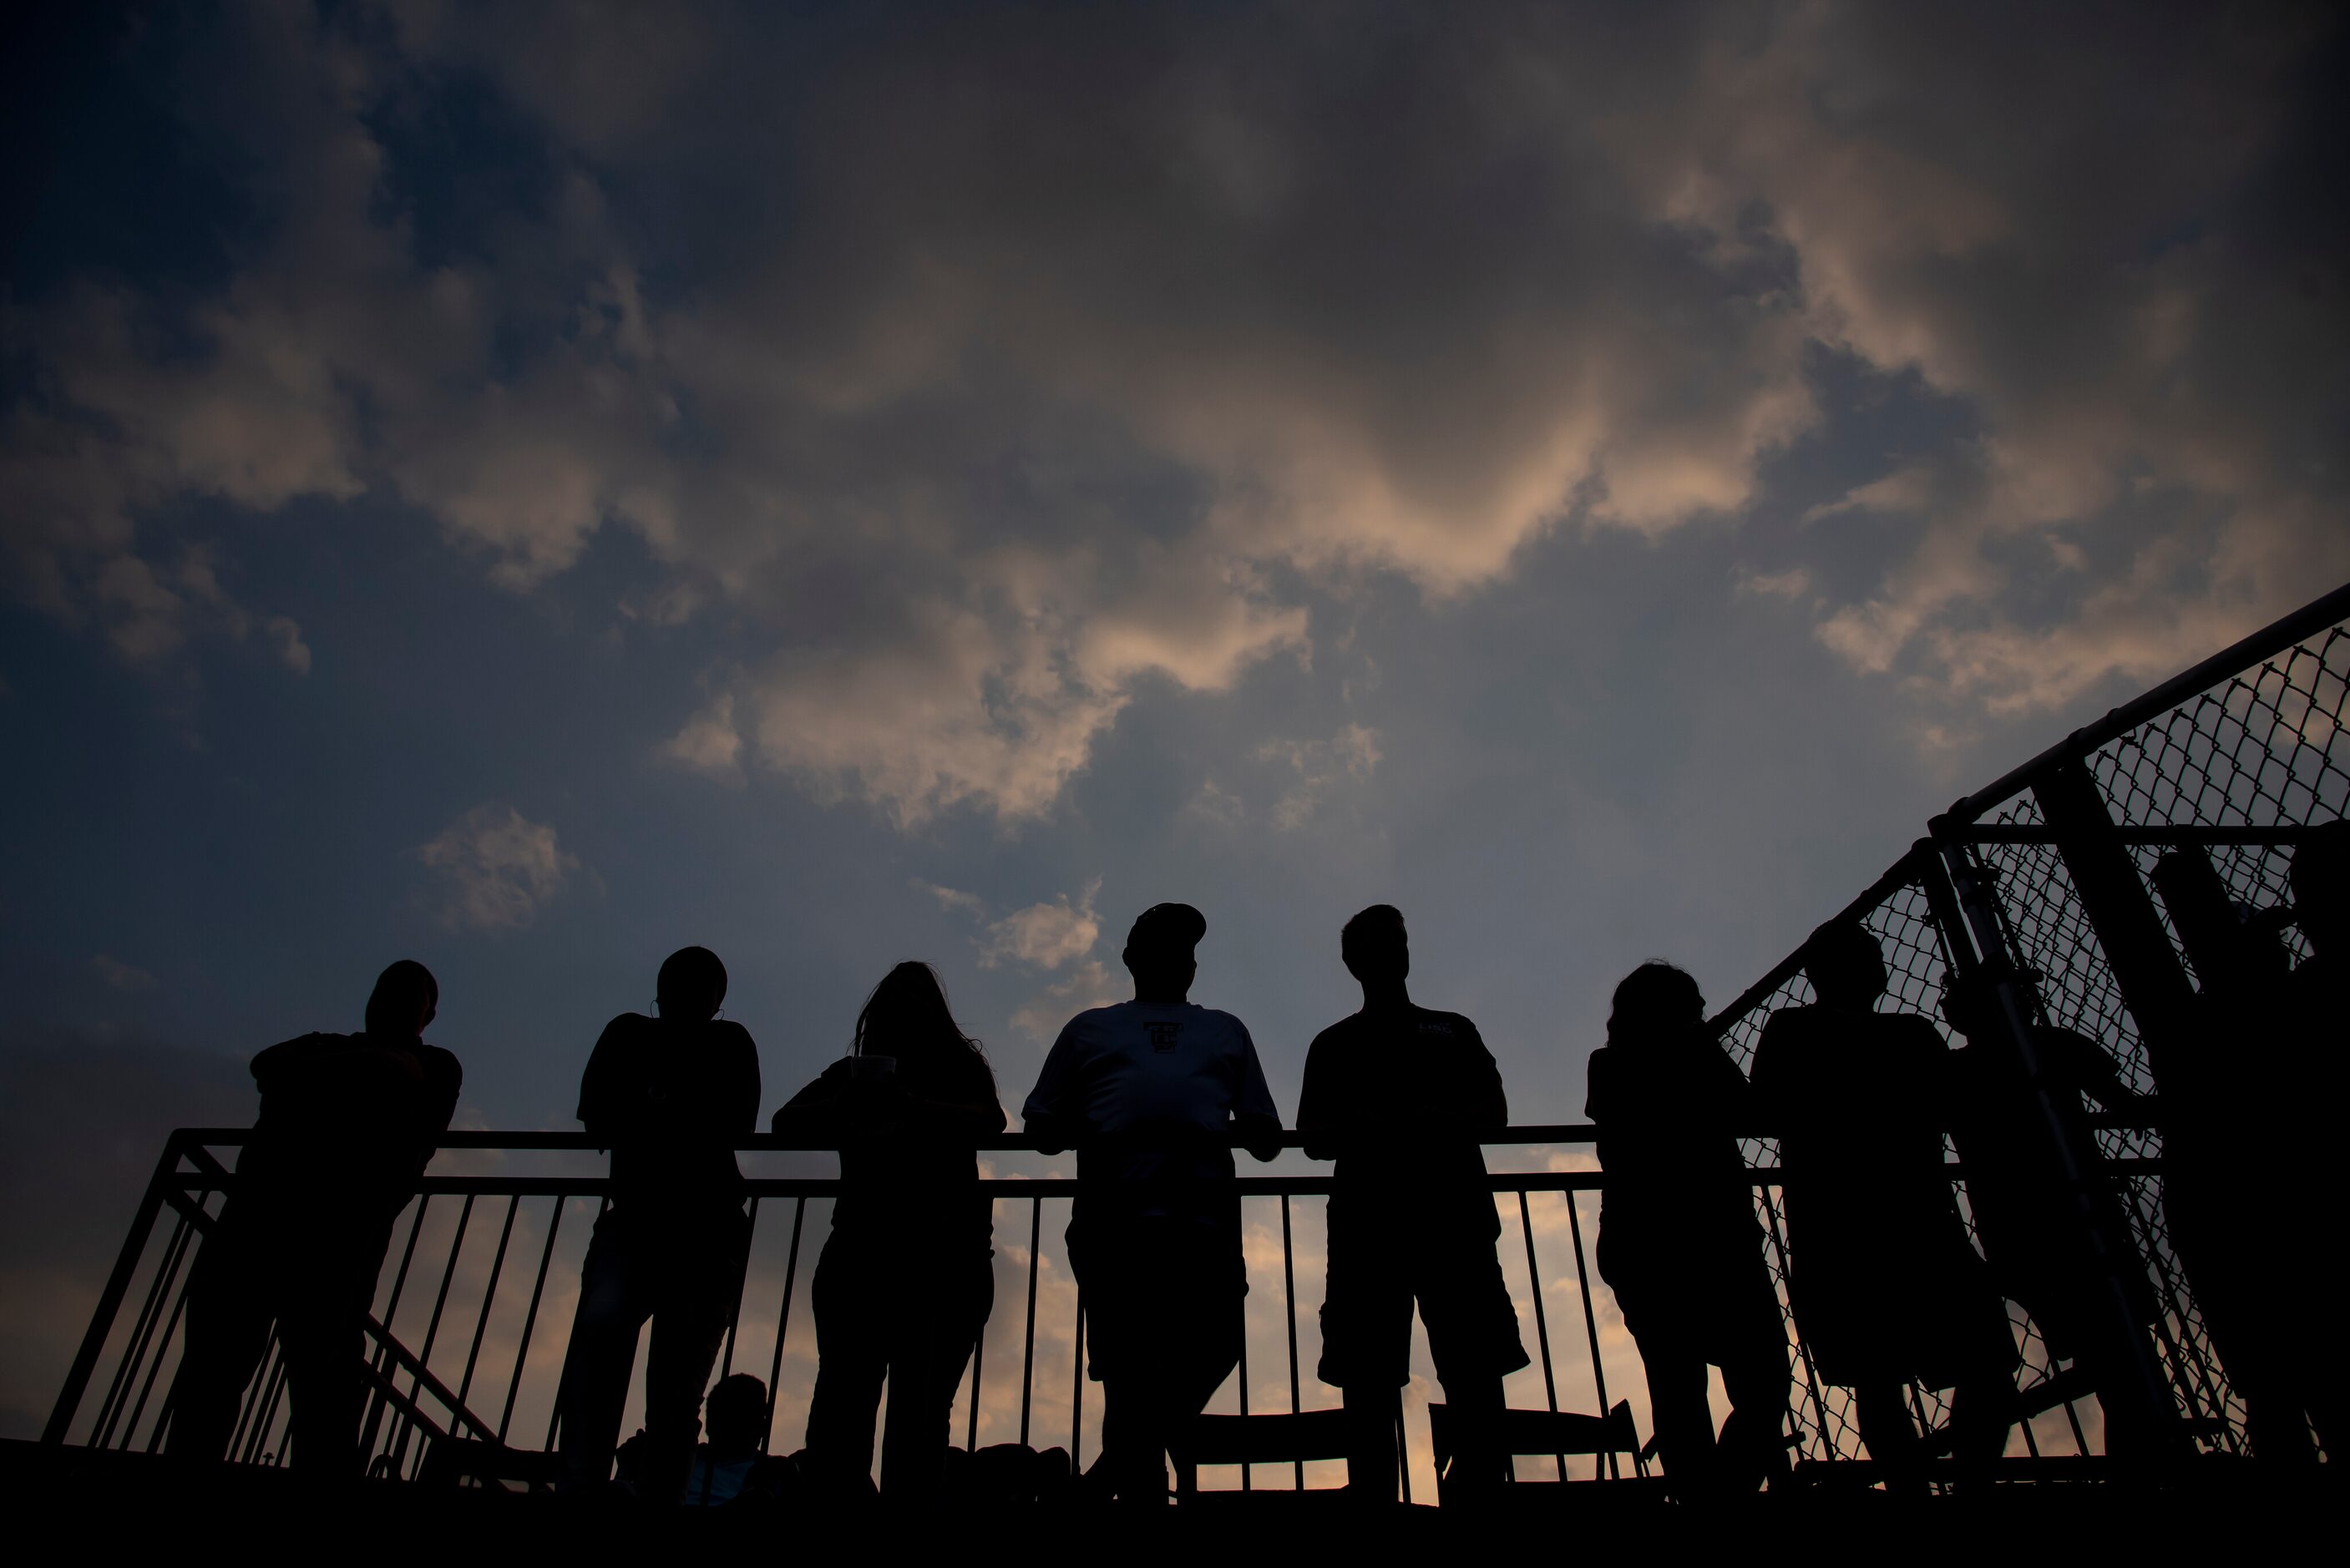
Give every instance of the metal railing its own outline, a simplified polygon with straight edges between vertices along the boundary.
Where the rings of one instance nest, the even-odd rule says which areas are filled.
[[[588,1234],[610,1188],[601,1174],[428,1174],[394,1234],[366,1334],[372,1390],[364,1435],[373,1473],[411,1478],[421,1473],[431,1442],[450,1437],[521,1448],[554,1448],[560,1435],[556,1397],[563,1342]],[[172,1136],[60,1396],[44,1440],[149,1452],[169,1446],[170,1390],[192,1252],[216,1226],[222,1200],[237,1182],[220,1156],[245,1142],[244,1129],[183,1129]],[[1098,1450],[1098,1409],[1086,1400],[1084,1309],[1059,1236],[1078,1183],[1051,1174],[982,1179],[995,1200],[998,1299],[957,1397],[953,1430],[972,1449],[1001,1441],[1066,1448],[1079,1466]],[[1513,1397],[1523,1407],[1603,1410],[1640,1383],[1610,1296],[1590,1262],[1599,1174],[1594,1161],[1563,1152],[1594,1141],[1591,1127],[1514,1127],[1491,1146],[1547,1152],[1551,1168],[1494,1174],[1504,1266],[1535,1356]],[[1319,1336],[1321,1210],[1332,1187],[1326,1171],[1240,1179],[1251,1291],[1241,1366],[1210,1407],[1244,1414],[1306,1408]],[[841,1187],[835,1178],[749,1175],[753,1241],[741,1298],[722,1348],[719,1370],[763,1373],[770,1392],[769,1442],[791,1449],[813,1378],[815,1343],[805,1283],[815,1238]],[[230,1457],[280,1464],[287,1452],[283,1366],[274,1343],[249,1390]],[[586,1135],[450,1134],[437,1164],[539,1155],[602,1163]],[[1241,1488],[1336,1483],[1336,1464],[1231,1467],[1223,1480]],[[1400,1495],[1434,1494],[1421,1391],[1412,1408]],[[745,1164],[807,1151],[772,1137],[743,1144]],[[1582,1467],[1623,1474],[1621,1459],[1555,1460],[1560,1480]],[[1562,1307],[1581,1330],[1563,1350],[1553,1345],[1552,1323]],[[981,1146],[989,1158],[1034,1154],[1026,1140],[1007,1137]]]
[[[2204,856],[2231,899],[2255,912],[2279,907],[2293,846],[2310,826],[2343,816],[2350,779],[2340,728],[2350,676],[2350,589],[2345,587],[2188,671],[1960,802],[1842,912],[1878,935],[1893,981],[1885,1006],[1934,1016],[1945,984],[1977,971],[2001,978],[2009,1026],[2044,1023],[2079,1030],[2108,1049],[2136,1089],[2158,1095],[2162,1036],[2195,988],[2199,954],[2155,877],[2163,854]],[[522,1447],[556,1441],[561,1345],[588,1234],[608,1187],[584,1135],[452,1134],[412,1204],[369,1324],[369,1450],[380,1473],[414,1476],[431,1442],[446,1435]],[[1623,1397],[1649,1429],[1638,1353],[1591,1262],[1599,1174],[1588,1127],[1515,1127],[1494,1144],[1535,1167],[1492,1177],[1512,1290],[1539,1355],[1507,1389],[1513,1406],[1604,1412]],[[172,1135],[64,1386],[44,1440],[151,1450],[165,1442],[188,1265],[234,1179],[213,1151],[242,1144],[243,1130],[193,1129]],[[958,1394],[954,1427],[970,1447],[1011,1440],[1098,1452],[1098,1404],[1085,1397],[1084,1312],[1058,1232],[1076,1184],[1054,1167],[1006,1176],[1033,1148],[1009,1138],[983,1145],[997,1214],[997,1307]],[[793,1158],[781,1141],[747,1142],[754,1241],[721,1363],[767,1374],[771,1443],[786,1449],[804,1416],[816,1351],[801,1260],[839,1184],[805,1172],[764,1173]],[[1318,1333],[1320,1207],[1331,1189],[1327,1172],[1242,1179],[1251,1292],[1242,1366],[1211,1409],[1301,1409]],[[2211,1345],[2164,1214],[2161,1130],[2107,1119],[2100,1137],[2108,1178],[2126,1194],[2140,1269],[2161,1303],[2153,1380],[2205,1449],[2244,1451],[2244,1412]],[[2050,1358],[2037,1325],[2011,1309],[2024,1359],[2022,1421],[2011,1442],[2033,1457],[2101,1452],[2099,1409]],[[1794,1440],[1802,1458],[1835,1463],[1863,1453],[1848,1390],[1823,1384],[1790,1314]],[[1810,1000],[1799,951],[1778,963],[1712,1021],[1726,1048],[1745,1066],[1773,1011]],[[234,1454],[262,1463],[284,1457],[283,1376],[274,1350],[249,1392]],[[1788,1254],[1774,1147],[1759,1137],[1746,1144],[1767,1256],[1784,1304]],[[1407,1395],[1406,1494],[1433,1495],[1420,1377]],[[1242,1469],[1236,1485],[1314,1483],[1314,1465]],[[1916,1389],[1917,1412],[1930,1428],[1948,1417],[1936,1390]],[[1566,1355],[1552,1344],[1560,1314],[1584,1332]],[[1559,1459],[1562,1480],[1578,1464],[1596,1477],[1606,1460]],[[517,1173],[532,1156],[554,1168]]]

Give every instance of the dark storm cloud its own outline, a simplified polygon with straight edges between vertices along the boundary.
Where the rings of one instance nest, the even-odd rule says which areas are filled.
[[[9,416],[7,539],[29,594],[151,660],[208,629],[303,634],[233,601],[165,518],[191,493],[265,511],[297,496],[401,498],[518,590],[568,569],[600,528],[632,530],[662,570],[623,602],[641,622],[721,618],[740,628],[671,753],[727,778],[754,762],[916,821],[959,801],[1017,817],[1049,808],[1145,678],[1215,691],[1265,658],[1310,654],[1313,603],[1387,571],[1448,596],[1495,580],[1543,533],[1768,518],[1776,457],[1839,436],[1815,373],[1825,354],[1962,406],[1966,433],[1924,452],[1882,453],[1768,573],[1856,668],[1916,675],[1924,700],[2043,706],[2270,613],[2344,561],[2328,453],[2343,417],[2340,258],[2289,214],[2322,196],[2303,142],[2333,36],[2317,11],[2035,14],[1859,7],[969,9],[789,16],[753,10],[401,6],[317,16],[285,5],[236,9],[198,57],[234,61],[238,80],[186,99],[271,196],[225,286],[182,309],[117,286],[62,286],[18,306],[14,329],[44,377]],[[1851,531],[1889,519],[1915,540],[1888,571],[1855,578]]]

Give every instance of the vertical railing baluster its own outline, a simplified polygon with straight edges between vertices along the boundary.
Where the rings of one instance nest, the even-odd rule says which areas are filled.
[[[183,1283],[174,1293],[172,1309],[160,1334],[152,1341],[152,1354],[140,1394],[122,1428],[122,1447],[126,1452],[135,1441],[138,1423],[154,1387],[172,1336],[177,1331],[186,1304],[188,1293]],[[161,1436],[161,1416],[160,1411],[156,1429],[151,1436],[148,1451],[153,1452],[156,1445],[152,1439]]]
[[[1295,1415],[1301,1411],[1301,1387],[1297,1348],[1292,1229],[1289,1195],[1284,1192],[1281,1199],[1284,1298],[1291,1414]],[[1294,1490],[1303,1491],[1303,1460],[1294,1460]]]
[[[1243,1289],[1241,1297],[1242,1318],[1237,1372],[1239,1397],[1239,1414],[1244,1417],[1250,1413],[1247,1317],[1247,1262],[1244,1241],[1241,1260]],[[1253,1466],[1243,1460],[1241,1466],[1241,1489],[1244,1493],[1252,1490]]]
[[[983,1320],[975,1338],[972,1362],[971,1403],[967,1416],[966,1452],[975,1452],[977,1429],[979,1422],[980,1398],[987,1329],[993,1316],[992,1304],[990,1315]],[[991,1198],[991,1232],[993,1227],[995,1200]],[[991,1285],[991,1304],[994,1299]],[[993,1255],[991,1251],[991,1271],[993,1267]]]
[[[567,1199],[558,1195],[555,1199],[548,1230],[536,1279],[496,1433],[496,1441],[504,1443],[527,1361],[529,1349],[556,1241]]]
[[[234,1457],[263,1397],[266,1372],[276,1347],[276,1329],[273,1324],[264,1345],[255,1376],[249,1381],[236,1424],[231,1434],[224,1457]]]
[[[721,1378],[731,1375],[740,1325],[742,1296],[746,1286],[751,1249],[754,1240],[761,1198],[755,1193],[750,1199],[747,1215],[746,1240],[742,1273],[729,1316],[720,1372]]]
[[[1020,1441],[1024,1447],[1029,1441],[1031,1409],[1034,1376],[1034,1347],[1038,1287],[1038,1251],[1041,1235],[1041,1198],[1032,1198],[1032,1223],[1029,1252],[1028,1281],[1021,1397]]]
[[[1071,1455],[1073,1476],[1082,1476],[1083,1389],[1086,1381],[1085,1345],[1086,1321],[1084,1294],[1081,1285],[1076,1294],[1074,1341],[1075,1347],[1073,1381]]]
[[[466,1194],[421,1351],[417,1356],[418,1372],[412,1376],[409,1394],[411,1409],[420,1408],[423,1395],[422,1373],[429,1369],[430,1357],[434,1347],[453,1277],[466,1235],[476,1195]],[[414,1415],[404,1411],[393,1428],[393,1438],[388,1448],[391,1470],[397,1475],[405,1460],[408,1441],[416,1425]]]
[[[1580,1291],[1598,1401],[1603,1416],[1610,1409],[1604,1371],[1601,1363],[1588,1268],[1580,1231],[1578,1210],[1574,1190],[1570,1189],[1566,1194],[1572,1241],[1575,1249]],[[1606,1457],[1610,1480],[1620,1480],[1620,1461],[1611,1449]]]
[[[487,1320],[494,1302],[520,1200],[519,1193],[509,1196],[509,1205],[484,1290],[481,1310],[473,1336],[457,1396],[460,1410],[465,1407],[485,1334]],[[459,1416],[452,1410],[451,1422],[452,1437]]]
[[[396,1314],[414,1255],[431,1195],[419,1193],[410,1233],[404,1245],[402,1256],[381,1320],[388,1339],[396,1335]],[[371,1394],[360,1437],[361,1452],[371,1452],[387,1403],[383,1395],[393,1376],[387,1348],[379,1345],[371,1354],[371,1365],[382,1382]]]
[[[797,1199],[779,1312],[775,1341],[771,1364],[766,1416],[762,1440],[763,1450],[771,1451],[773,1425],[780,1396],[780,1373],[785,1349],[807,1199],[802,1196]]]
[[[1548,1410],[1555,1414],[1558,1408],[1552,1353],[1548,1338],[1544,1284],[1538,1264],[1526,1188],[1521,1187],[1517,1192],[1523,1241],[1537,1321],[1537,1331]],[[1560,1482],[1567,1480],[1564,1454],[1555,1456]],[[1572,1189],[1565,1195],[1571,1210],[1575,1199]],[[1602,1414],[1606,1414],[1606,1402],[1602,1397]]]
[[[121,1302],[128,1293],[165,1200],[167,1184],[173,1179],[182,1158],[182,1137],[176,1131],[168,1137],[98,1302],[40,1439],[47,1446],[65,1444],[72,1423],[118,1317]]]
[[[170,1238],[125,1346],[124,1354],[99,1408],[88,1446],[101,1449],[110,1445],[130,1383],[145,1359],[145,1348],[163,1301],[173,1282],[192,1229],[192,1220],[182,1212]]]
[[[269,1434],[276,1422],[279,1406],[286,1394],[287,1367],[285,1345],[281,1335],[277,1343],[275,1366],[265,1369],[269,1382],[259,1416],[249,1437],[245,1462],[259,1462],[267,1449]],[[276,1457],[282,1457],[285,1438],[280,1437]]]

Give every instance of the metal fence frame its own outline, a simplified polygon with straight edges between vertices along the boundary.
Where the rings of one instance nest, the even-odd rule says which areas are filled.
[[[2312,826],[2345,815],[2350,775],[2336,752],[2350,677],[2349,586],[2167,681],[1958,803],[1836,918],[1866,921],[1886,949],[1893,983],[1886,1005],[1933,1016],[1946,976],[1985,971],[1997,981],[2012,1045],[2028,1054],[2031,1023],[2059,1023],[2097,1038],[2144,1087],[2157,1087],[2153,1061],[2195,987],[2195,955],[2154,881],[2155,857],[2182,848],[2218,857],[2214,867],[2232,898],[2256,910],[2280,906],[2292,849]],[[385,1310],[366,1330],[373,1389],[366,1429],[379,1471],[414,1476],[431,1442],[445,1436],[506,1445],[566,1206],[609,1190],[603,1177],[442,1176],[422,1179]],[[235,1179],[211,1150],[242,1145],[244,1129],[182,1129],[166,1143],[42,1439],[66,1444],[110,1345],[120,1349],[82,1441],[94,1448],[156,1449],[168,1427],[168,1397],[156,1390],[182,1316],[187,1264]],[[2162,1208],[2161,1129],[2104,1118],[2108,1170],[2126,1183],[2139,1255],[2115,1266],[2145,1270],[2165,1305],[2143,1380],[2205,1450],[2245,1452],[2244,1419],[2169,1241]],[[1494,1176],[1496,1198],[1517,1199],[1546,1398],[1557,1408],[1558,1385],[1529,1194],[1565,1193],[1590,1369],[1605,1411],[1607,1386],[1593,1272],[1575,1196],[1599,1187],[1596,1168]],[[553,1199],[513,1371],[494,1420],[470,1407],[485,1335],[522,1204]],[[506,1199],[494,1262],[455,1388],[431,1371],[463,1239],[479,1202]],[[1861,1452],[1847,1391],[1822,1384],[1790,1314],[1795,1441],[1804,1459],[1849,1461]],[[1027,1442],[1037,1376],[1037,1274],[1045,1204],[1074,1197],[1076,1182],[1042,1177],[984,1181],[998,1199],[1030,1203],[1019,1437]],[[445,1199],[462,1205],[420,1351],[411,1352],[388,1327],[409,1286],[428,1209]],[[760,1179],[748,1182],[753,1208],[790,1201],[794,1217],[768,1377],[771,1426],[810,1201],[837,1194],[835,1179]],[[1808,999],[1800,950],[1783,959],[1711,1022],[1742,1067],[1773,1011]],[[2060,1410],[2076,1454],[2097,1449],[2077,1383],[2050,1362],[2035,1328],[2018,1309],[2026,1405],[2045,1417]],[[1329,1194],[1327,1174],[1242,1179],[1244,1199],[1280,1200],[1290,1409],[1301,1402],[1291,1202]],[[269,1463],[283,1455],[282,1370],[273,1352],[254,1381],[232,1453]],[[1785,1303],[1786,1241],[1772,1140],[1746,1144],[1770,1266]],[[584,1134],[449,1134],[446,1150],[590,1150]],[[1513,1127],[1492,1143],[1554,1147],[1594,1142],[1590,1127]],[[1072,1348],[1072,1443],[1083,1441],[1084,1306],[1079,1297]],[[966,1442],[976,1445],[983,1355],[973,1359]],[[1917,1415],[1930,1428],[1947,1417],[1936,1391],[1916,1389]],[[1026,1139],[1003,1138],[983,1150],[1034,1151]],[[801,1147],[762,1137],[742,1147],[764,1152]],[[2036,1459],[2043,1441],[2026,1419],[2022,1440]],[[147,1288],[127,1324],[121,1312],[141,1280]],[[731,1369],[738,1335],[731,1326],[723,1356]]]

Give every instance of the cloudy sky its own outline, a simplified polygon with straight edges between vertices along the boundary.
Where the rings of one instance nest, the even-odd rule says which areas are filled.
[[[567,1127],[579,1064],[607,1016],[649,1004],[659,959],[690,940],[721,951],[776,1103],[843,1048],[862,993],[897,959],[931,960],[1017,1102],[1066,1013],[1116,994],[1126,922],[1162,898],[1207,912],[1198,998],[1246,1018],[1287,1111],[1312,1033],[1353,1007],[1336,930],[1363,903],[1396,901],[1412,920],[1419,998],[1479,1019],[1524,1121],[1576,1119],[1611,981],[1644,957],[1674,957],[1725,1000],[1902,849],[1932,812],[2092,714],[2347,577],[2344,27],[2324,7],[1446,6],[311,5],[60,7],[7,46],[0,338],[0,1421],[28,1424],[165,1127],[249,1116],[246,1054],[307,1028],[353,1028],[373,972],[400,955],[435,969],[474,1125]]]

